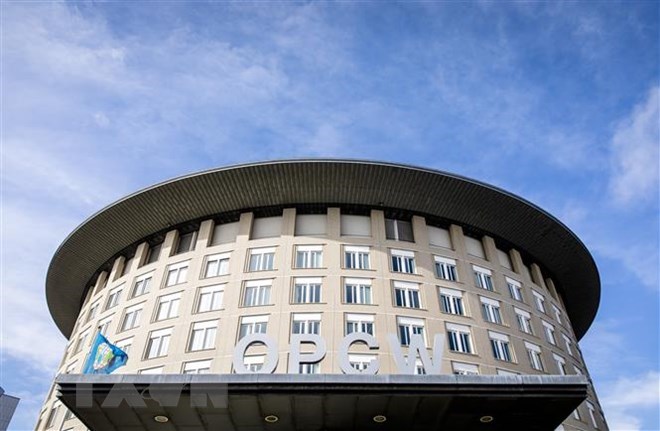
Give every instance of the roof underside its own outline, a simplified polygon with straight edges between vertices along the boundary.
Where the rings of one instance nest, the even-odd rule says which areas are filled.
[[[587,382],[585,376],[406,376],[282,375],[208,375],[60,375],[57,380],[60,400],[92,431],[137,430],[171,431],[178,430],[269,431],[335,431],[362,430],[385,431],[446,429],[451,430],[553,430],[587,397]],[[274,423],[267,423],[264,418],[272,414],[279,419]],[[154,416],[167,416],[168,423],[157,423]],[[376,423],[373,418],[378,415],[385,416],[386,422]],[[487,423],[480,422],[485,415],[494,419]]]
[[[190,221],[223,213],[267,207],[315,204],[353,205],[404,209],[414,213],[434,216],[482,231],[503,240],[532,257],[550,271],[563,296],[576,336],[581,339],[595,317],[600,297],[600,282],[596,266],[586,247],[566,226],[544,211],[519,197],[483,183],[444,172],[393,164],[344,160],[298,160],[258,163],[217,169],[174,179],[140,191],[112,204],[89,218],[67,237],[53,257],[47,274],[46,293],[50,312],[62,333],[69,338],[80,309],[84,292],[97,270],[120,251],[157,232]]]

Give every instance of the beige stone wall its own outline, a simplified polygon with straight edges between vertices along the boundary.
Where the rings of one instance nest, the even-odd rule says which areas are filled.
[[[575,374],[577,369],[587,372],[566,313],[552,281],[546,277],[536,263],[530,264],[528,278],[520,252],[507,249],[512,270],[500,265],[495,241],[487,236],[481,238],[485,259],[467,253],[463,229],[456,224],[449,227],[452,249],[431,246],[425,219],[416,215],[412,220],[415,242],[386,240],[384,213],[378,210],[371,211],[371,237],[342,236],[340,230],[340,209],[329,208],[327,214],[327,234],[311,237],[295,236],[296,210],[287,208],[283,212],[281,235],[271,238],[249,239],[254,218],[252,213],[243,213],[240,218],[238,234],[234,243],[210,246],[214,228],[212,220],[201,222],[194,251],[172,255],[180,234],[175,229],[167,233],[157,262],[143,265],[149,248],[146,242],[138,246],[135,257],[127,262],[123,257],[116,259],[109,274],[102,273],[85,300],[58,373],[80,373],[99,323],[111,320],[105,336],[114,343],[133,337],[128,363],[114,373],[137,373],[142,370],[163,366],[163,373],[181,373],[185,362],[211,360],[211,373],[232,373],[231,361],[241,317],[253,315],[268,315],[268,335],[278,342],[279,360],[276,373],[287,373],[292,313],[317,312],[322,314],[320,335],[326,340],[328,353],[320,364],[320,373],[340,373],[337,351],[345,332],[345,313],[373,314],[375,319],[375,336],[379,344],[380,374],[396,373],[386,334],[397,334],[397,316],[423,319],[430,354],[434,334],[445,334],[447,322],[470,326],[474,354],[454,353],[445,346],[442,373],[452,373],[452,361],[477,365],[480,374],[497,374],[499,370],[524,374],[559,374],[553,354],[564,356],[568,374]],[[214,348],[195,352],[187,351],[192,323],[216,319],[219,323]],[[372,282],[373,305],[346,304],[343,300],[343,277],[369,278]],[[292,304],[293,281],[294,277],[319,277],[323,278],[321,303]],[[270,305],[250,307],[241,306],[246,280],[273,279]],[[394,306],[392,280],[419,283],[422,308],[414,309]],[[202,313],[194,313],[200,287],[225,284],[223,304],[221,310]],[[463,291],[467,316],[459,316],[442,313],[439,297],[440,286]],[[323,249],[323,268],[295,269],[295,247],[301,245],[321,245]],[[275,262],[273,271],[248,272],[247,265],[250,250],[259,247],[276,247]],[[368,270],[344,269],[343,247],[347,245],[369,246],[371,266]],[[145,360],[149,334],[163,328],[173,328],[167,355]],[[493,355],[487,331],[493,331],[509,335],[514,357],[512,362],[498,361]],[[178,317],[158,322],[154,320],[159,296],[181,292]],[[392,272],[390,252],[393,248],[415,252],[416,274],[405,274]],[[210,278],[203,278],[207,256],[226,252],[231,254],[228,274]],[[434,256],[456,259],[458,282],[439,279],[435,273]],[[482,317],[480,300],[481,296],[500,301],[503,325],[488,323]],[[165,288],[168,267],[183,261],[189,262],[187,282]],[[143,303],[140,326],[126,331],[119,331],[125,309]],[[475,286],[472,264],[492,271],[494,291],[490,292]],[[525,341],[541,346],[544,372],[533,369],[527,356]],[[531,313],[534,335],[522,333],[518,328],[513,306]],[[150,293],[133,298],[129,296],[137,278],[148,273],[153,273]],[[581,421],[569,417],[565,423],[565,429],[592,429],[587,409],[584,403],[579,409]],[[60,405],[53,429],[80,429],[75,419],[62,422],[66,408]],[[507,288],[505,276],[522,283],[523,302],[512,299]],[[124,285],[119,305],[107,310],[103,309],[111,290]],[[51,390],[36,429],[44,429],[55,400]],[[553,345],[545,340],[541,318],[554,326],[557,343]],[[532,290],[544,295],[547,314],[543,314],[535,308]],[[98,302],[102,307],[93,320],[85,321],[91,306]],[[78,339],[86,330],[90,334],[79,352],[74,351]],[[573,355],[567,352],[562,333],[572,341]],[[561,323],[554,317],[553,305],[561,311]],[[599,409],[594,392],[589,399]],[[366,351],[360,346],[353,346],[352,352]],[[251,348],[250,353],[259,353],[259,348]]]

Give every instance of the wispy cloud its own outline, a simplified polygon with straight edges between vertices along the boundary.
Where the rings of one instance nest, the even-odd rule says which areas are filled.
[[[658,197],[660,152],[660,87],[654,87],[648,93],[646,100],[637,105],[629,116],[618,124],[611,143],[612,159],[612,165],[610,183],[610,191],[615,203],[621,206],[627,206],[643,204],[652,201],[657,201]]]
[[[630,431],[655,430],[660,429],[660,419],[658,415],[660,408],[660,375],[656,369],[639,375],[621,377],[608,384],[604,385],[601,391],[601,403],[607,418],[610,429],[620,431]],[[643,421],[644,416],[649,417],[650,421]],[[653,418],[655,413],[655,421]]]

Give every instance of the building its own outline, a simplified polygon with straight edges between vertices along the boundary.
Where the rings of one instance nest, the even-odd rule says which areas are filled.
[[[435,429],[514,430],[607,430],[606,424],[578,345],[595,317],[600,297],[599,274],[590,253],[575,235],[557,219],[527,201],[489,185],[447,173],[396,164],[341,160],[299,160],[258,163],[217,169],[174,179],[135,193],[96,213],[71,233],[56,252],[47,275],[46,292],[51,315],[69,343],[36,429],[77,429],[364,430]],[[129,354],[128,364],[111,375],[79,375],[97,329]],[[109,401],[112,389],[120,387],[135,399],[116,405]],[[174,396],[166,403],[155,394]]]
[[[4,388],[0,387],[0,431],[4,431],[7,430],[16,408],[19,402],[19,398],[8,395],[4,392]]]

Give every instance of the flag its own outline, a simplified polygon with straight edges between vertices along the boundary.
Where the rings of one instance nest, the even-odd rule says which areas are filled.
[[[126,364],[128,356],[123,350],[112,344],[99,332],[92,345],[87,361],[83,370],[83,374],[109,374],[116,369]]]

